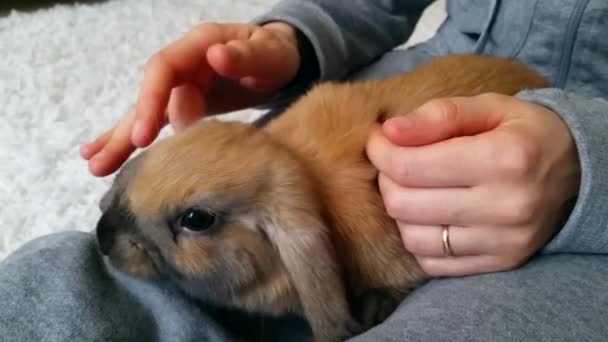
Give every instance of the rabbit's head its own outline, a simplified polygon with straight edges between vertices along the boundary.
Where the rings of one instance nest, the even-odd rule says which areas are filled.
[[[305,316],[312,325],[328,327],[345,319],[345,302],[341,278],[328,231],[323,219],[323,210],[315,180],[310,169],[287,149],[262,130],[242,123],[205,120],[182,132],[159,142],[125,165],[102,201],[103,214],[97,225],[97,237],[101,252],[108,257],[111,265],[119,271],[140,278],[169,280],[189,294],[205,301],[252,311],[275,314],[291,312]]]

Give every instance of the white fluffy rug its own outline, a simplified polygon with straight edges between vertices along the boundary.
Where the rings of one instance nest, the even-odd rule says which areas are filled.
[[[57,6],[29,13],[15,12],[0,18],[0,260],[31,238],[63,230],[92,230],[99,215],[97,203],[112,178],[95,178],[88,173],[86,164],[79,156],[79,146],[108,128],[122,116],[135,98],[145,61],[154,52],[198,23],[205,21],[246,21],[270,7],[275,0],[111,0],[93,5]],[[444,15],[442,1],[429,8],[410,44],[430,36]],[[258,114],[252,110],[230,114],[238,119],[247,119]]]

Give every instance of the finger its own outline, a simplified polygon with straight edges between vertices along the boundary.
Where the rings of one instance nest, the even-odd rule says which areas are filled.
[[[89,161],[89,169],[91,173],[97,176],[105,176],[115,171],[127,160],[130,155],[136,148],[130,141],[130,133],[135,119],[135,115],[130,115],[116,127],[111,137],[101,150],[93,157]]]
[[[521,265],[524,260],[516,259],[503,258],[499,256],[491,255],[480,255],[478,256],[448,257],[416,257],[417,260],[423,271],[431,277],[455,277],[473,275],[511,270]]]
[[[394,145],[383,135],[379,129],[374,129],[371,134],[366,145],[366,152],[372,164],[380,171],[402,186],[423,187],[461,187],[478,185],[495,176],[493,172],[493,162],[507,146],[501,145],[499,139],[491,132],[473,137],[460,137],[426,146],[414,147],[405,147]]]
[[[199,70],[206,65],[206,54],[209,47],[214,44],[223,43],[243,36],[247,37],[252,30],[246,25],[239,25],[227,26],[207,24],[198,27],[183,38],[167,46],[149,60],[144,73],[144,77],[136,105],[137,118],[132,137],[133,143],[140,147],[147,146],[158,135],[172,89],[177,86],[201,77]]]
[[[81,157],[86,160],[88,160],[96,154],[105,146],[112,135],[114,131],[114,128],[108,130],[104,133],[95,139],[93,142],[83,145],[80,150]]]
[[[253,77],[248,77],[240,78],[239,83],[242,87],[249,89],[253,91],[270,91],[277,87],[276,86],[275,82],[270,82],[266,79],[261,79]]]
[[[476,226],[466,227],[450,225],[448,228],[448,240],[450,248],[454,256],[458,257],[480,255],[492,255],[504,251],[500,246],[510,247],[509,241],[502,238],[504,235],[503,230],[497,228]],[[445,257],[443,238],[443,227],[439,225],[420,225],[398,222],[399,229],[405,248],[414,255],[421,257]]]
[[[480,224],[485,225],[497,225],[518,226],[527,225],[544,217],[542,192],[528,185],[509,182],[466,188],[419,188],[403,187],[395,183],[383,174],[379,174],[378,183],[386,211],[389,215],[395,219],[422,225],[449,224],[468,226]]]
[[[484,212],[481,201],[488,200],[481,196],[472,188],[409,188],[401,187],[383,174],[379,174],[378,179],[379,187],[387,213],[394,219],[422,225],[448,223],[458,225],[469,225],[475,223],[483,223],[494,220],[494,216],[491,212],[489,217],[483,217]]]
[[[198,88],[191,84],[186,84],[173,89],[168,107],[168,117],[169,121],[175,130],[177,132],[181,131],[201,118],[205,110],[205,102],[203,96]]]
[[[485,94],[472,97],[457,97],[433,100],[426,103],[415,110],[402,116],[392,118],[384,122],[383,131],[387,138],[396,145],[409,146],[419,146],[434,143],[454,137],[476,135],[493,129],[498,126],[504,116],[505,105],[512,103],[507,96],[492,94]]]
[[[534,198],[526,198],[527,193],[519,188],[513,189],[513,184],[508,184],[502,187],[496,186],[484,186],[464,188],[420,188],[402,187],[380,172],[378,179],[378,183],[387,213],[394,219],[415,224],[427,225],[448,224],[468,226],[480,224],[485,225],[491,225],[502,224],[506,225],[523,224],[529,221],[530,214],[526,208]]]
[[[161,123],[164,119],[165,111],[167,107],[170,94],[173,88],[178,85],[177,78],[172,65],[160,55],[151,59],[146,68],[142,85],[136,105],[136,109],[137,117],[131,137],[131,141],[138,147],[144,147],[150,144],[158,134],[161,128]]]
[[[262,39],[253,37],[249,40],[233,40],[222,46],[215,46],[209,51],[208,58],[209,62],[217,73],[225,77],[233,79],[238,79],[248,77],[260,80],[268,80],[267,83],[281,83],[286,81],[294,76],[297,66],[285,62],[294,60],[287,55],[289,52],[285,50],[285,45],[278,40],[274,39]],[[258,80],[258,87],[261,85]]]

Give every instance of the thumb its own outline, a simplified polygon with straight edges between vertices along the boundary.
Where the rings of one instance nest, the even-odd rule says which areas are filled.
[[[219,75],[231,79],[244,79],[244,86],[262,90],[266,88],[271,89],[278,88],[292,79],[295,75],[300,63],[297,49],[292,49],[276,39],[260,38],[253,37],[248,40],[233,40],[226,43],[213,46],[209,49],[207,57],[209,64]]]
[[[472,97],[457,97],[437,99],[427,102],[409,114],[390,118],[383,123],[382,130],[385,136],[394,144],[402,146],[418,146],[432,144],[455,137],[477,135],[492,130],[500,124],[504,116],[508,96],[491,94]]]

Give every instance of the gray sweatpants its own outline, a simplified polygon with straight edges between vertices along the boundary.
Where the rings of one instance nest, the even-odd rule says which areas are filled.
[[[261,317],[251,317],[208,309],[203,305],[189,300],[170,288],[158,288],[126,278],[110,276],[96,252],[94,236],[86,233],[70,232],[40,238],[27,244],[0,264],[0,341],[146,341],[180,342],[185,341],[235,341],[246,340],[240,336],[253,336],[250,341],[297,341],[306,335],[306,326],[296,319],[279,321]],[[537,258],[516,271],[433,281],[415,291],[386,322],[351,341],[606,341],[608,334],[607,315],[608,256],[558,255]]]
[[[156,287],[108,271],[97,252],[94,234],[68,232],[39,238],[27,244],[0,263],[0,341],[152,341],[173,342],[196,341],[300,341],[307,335],[307,326],[296,318],[274,319],[225,311],[192,301],[170,287]],[[592,255],[557,255],[538,257],[516,271],[467,277],[435,280],[416,290],[385,323],[351,340],[359,342],[375,341],[606,341],[608,337],[608,256]],[[407,58],[400,54],[389,53],[381,60],[351,78],[365,78],[390,74],[412,68],[429,58],[419,49],[411,49]]]

